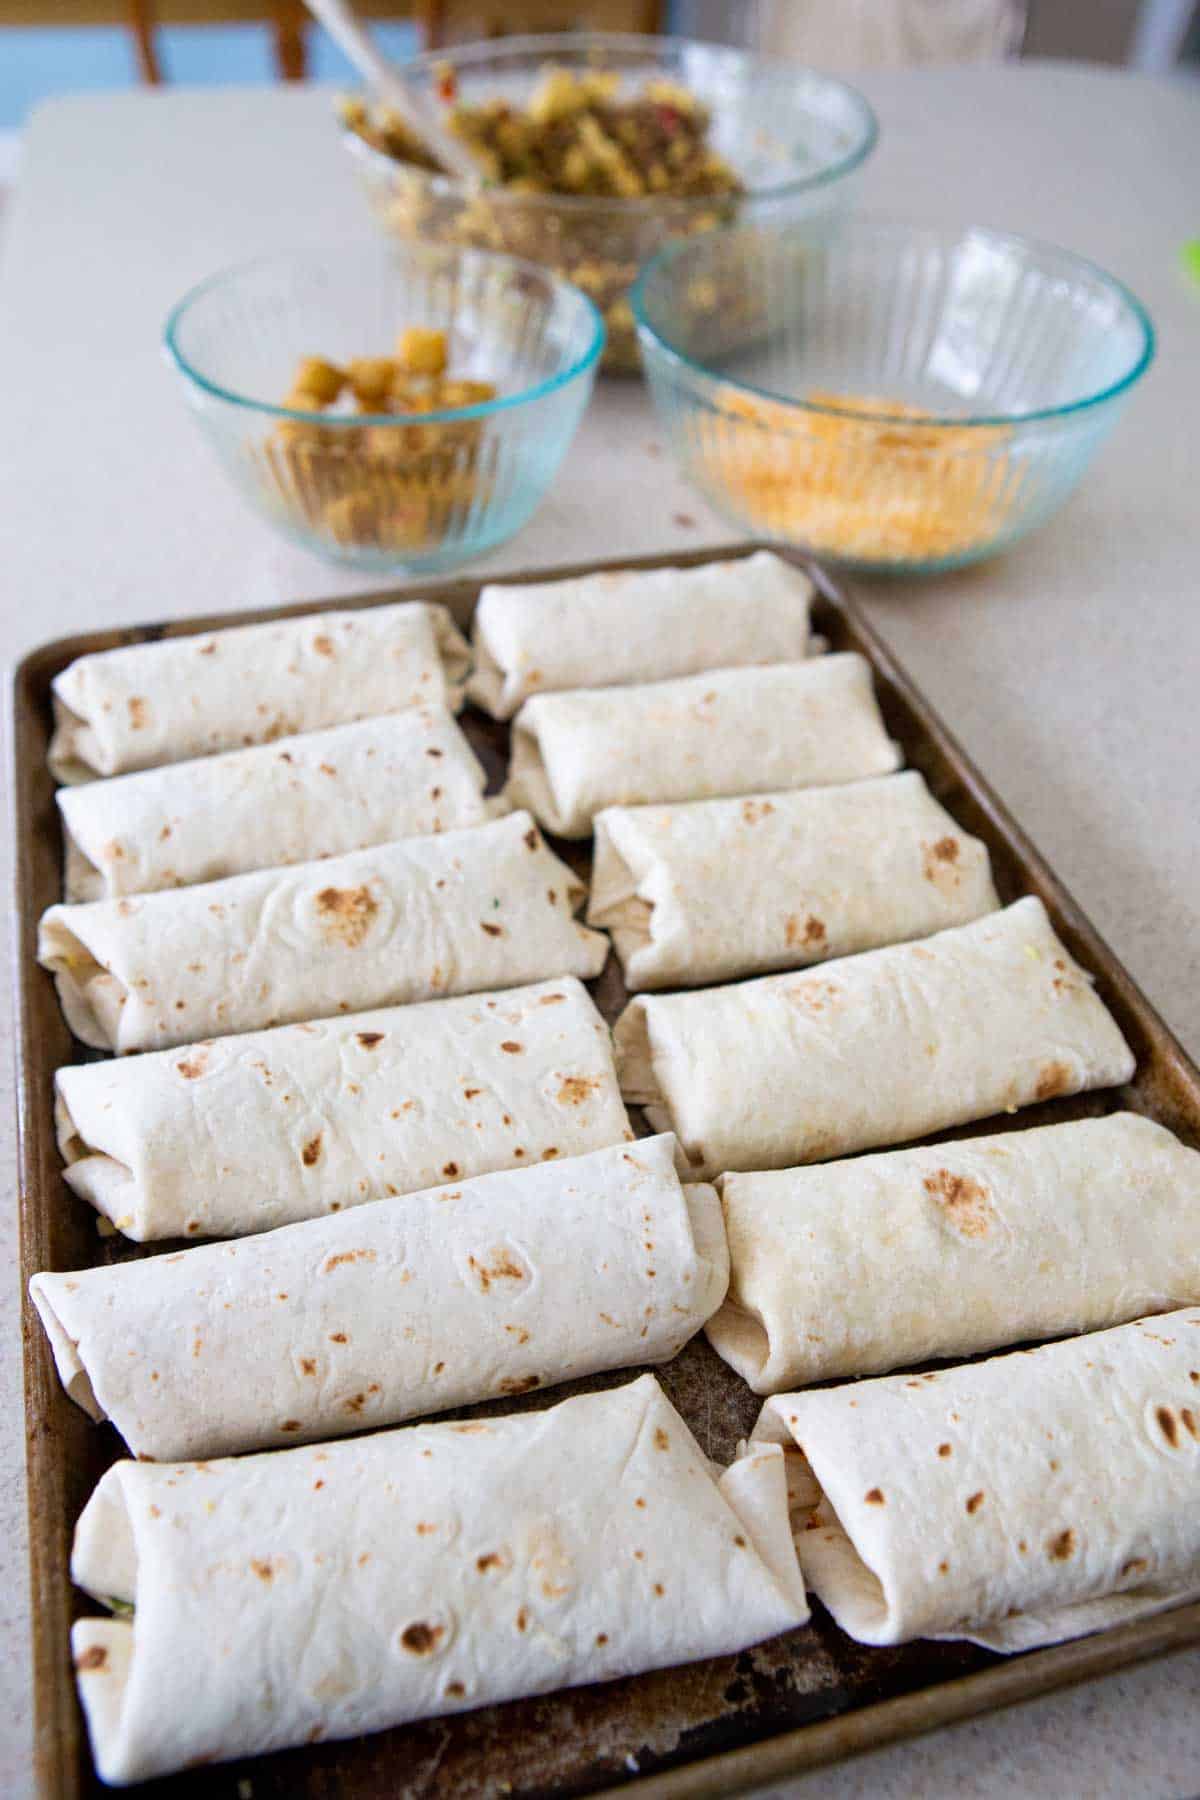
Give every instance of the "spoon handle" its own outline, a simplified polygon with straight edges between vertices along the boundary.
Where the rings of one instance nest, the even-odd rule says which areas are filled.
[[[451,175],[472,185],[480,185],[481,169],[468,150],[443,126],[432,106],[405,80],[400,72],[384,57],[345,0],[305,0],[310,12],[325,28],[364,79],[406,122]]]

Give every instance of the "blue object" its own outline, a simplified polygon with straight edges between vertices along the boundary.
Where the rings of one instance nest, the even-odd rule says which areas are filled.
[[[0,131],[19,126],[35,103],[54,95],[126,90],[140,85],[130,32],[114,27],[0,28]],[[190,85],[270,84],[277,78],[273,45],[266,24],[189,26],[160,25],[155,38],[166,81]],[[308,78],[356,85],[359,77],[332,41],[314,22],[307,27]],[[392,62],[403,62],[417,53],[421,36],[413,21],[371,22],[372,36]]]
[[[1145,309],[1127,288],[1094,264],[1061,249],[991,230],[920,227],[862,218],[805,226],[747,225],[668,247],[643,271],[631,295],[644,367],[671,446],[688,475],[718,510],[740,527],[802,545],[827,558],[874,571],[926,572],[975,562],[1018,541],[1052,515],[1076,486],[1154,355],[1154,331]]]
[[[285,536],[330,559],[371,571],[443,569],[469,560],[505,541],[525,524],[552,483],[587,403],[605,338],[599,313],[583,293],[539,266],[479,250],[369,245],[342,250],[269,256],[216,274],[186,295],[166,321],[165,345],[200,427],[248,503]],[[399,414],[294,411],[282,405],[302,356],[320,356],[344,368],[352,359],[391,355],[399,332],[408,325],[442,328],[449,339],[448,375],[490,382],[500,391],[495,400],[451,411]]]

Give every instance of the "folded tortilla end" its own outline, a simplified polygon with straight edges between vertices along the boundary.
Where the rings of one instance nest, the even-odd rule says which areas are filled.
[[[502,792],[514,809],[526,809],[543,827],[563,838],[587,837],[591,831],[591,818],[580,820],[563,806],[554,792],[542,752],[537,726],[537,714],[529,716],[537,700],[524,703],[512,726],[511,753],[507,782]]]
[[[87,853],[73,831],[61,803],[61,791],[59,798],[64,847],[63,888],[66,900],[71,903],[85,902],[106,897],[113,889],[102,871]]]
[[[92,1206],[98,1214],[107,1219],[131,1241],[144,1242],[148,1237],[137,1187],[131,1170],[114,1158],[104,1153],[89,1153],[73,1158],[63,1170],[63,1178],[74,1194]]]
[[[102,1421],[107,1415],[95,1396],[91,1381],[79,1352],[77,1342],[72,1339],[60,1318],[55,1299],[55,1289],[69,1277],[39,1273],[30,1280],[29,1293],[36,1307],[49,1340],[60,1380],[69,1397],[95,1421]]]
[[[685,1185],[682,1190],[697,1254],[707,1272],[706,1290],[703,1302],[697,1297],[697,1309],[709,1316],[721,1305],[728,1287],[730,1274],[730,1257],[721,1208],[715,1188],[708,1184],[696,1182]],[[678,1147],[673,1142],[673,1153],[677,1159]]]
[[[744,1444],[737,1459],[718,1479],[719,1492],[740,1520],[753,1547],[772,1574],[795,1613],[794,1625],[805,1624],[812,1613],[789,1519],[785,1453],[780,1445],[768,1444]]]
[[[497,661],[482,634],[477,614],[477,622],[474,638],[475,666],[466,686],[467,697],[491,717],[501,721],[511,718],[517,707],[518,697],[513,684],[507,683]]]
[[[120,1015],[128,997],[128,990],[111,972],[105,969],[67,921],[68,909],[55,906],[44,915],[39,928],[38,962],[54,976],[63,1013],[73,1034],[90,1047],[108,1050],[117,1048]]]
[[[637,980],[639,954],[653,942],[655,906],[653,899],[640,887],[638,876],[618,842],[619,819],[614,808],[596,816],[592,884],[587,918],[588,923],[608,931],[612,938],[628,985],[641,985]]]
[[[635,1104],[663,1104],[664,1096],[654,1068],[648,1023],[644,1003],[635,999],[625,1009],[617,1020],[613,1031],[614,1053],[620,1087],[624,1098]]]
[[[80,1701],[83,1708],[95,1763],[102,1780],[108,1785],[123,1786],[142,1778],[142,1774],[131,1767],[125,1748],[124,1716],[134,1653],[134,1624],[128,1620],[88,1617],[77,1620],[71,1631],[71,1647]]]
[[[464,703],[468,673],[471,663],[471,653],[467,642],[448,609],[442,604],[431,604],[427,607],[432,624],[436,648],[442,664],[444,678],[446,705],[453,713],[460,711]]]
[[[754,1393],[765,1397],[773,1391],[773,1385],[767,1373],[771,1357],[770,1339],[759,1315],[746,1310],[728,1297],[706,1324],[703,1331],[713,1349],[747,1384]]]
[[[54,722],[54,731],[47,754],[48,767],[55,779],[64,785],[79,785],[111,771],[95,733],[82,713],[72,706],[64,691],[74,673],[78,682],[78,665],[73,665],[56,678],[52,702]]]

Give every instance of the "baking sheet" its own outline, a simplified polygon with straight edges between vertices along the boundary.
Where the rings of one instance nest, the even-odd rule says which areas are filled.
[[[1199,1642],[1200,1604],[1052,1649],[1004,1660],[972,1646],[925,1643],[869,1650],[840,1634],[818,1604],[809,1626],[738,1655],[515,1703],[374,1735],[186,1773],[137,1791],[189,1800],[458,1800],[481,1795],[574,1796],[637,1786],[638,1797],[729,1793]],[[275,617],[389,602],[404,596],[391,591],[352,599],[89,634],[49,644],[27,656],[14,677],[15,981],[19,1004],[18,1101],[22,1284],[38,1269],[69,1269],[169,1250],[98,1236],[92,1210],[72,1196],[62,1180],[53,1127],[52,1074],[60,1064],[86,1057],[62,1021],[51,978],[36,966],[36,920],[61,891],[61,837],[45,755],[50,733],[50,681],[72,658],[91,651]],[[835,650],[855,649],[871,661],[887,727],[957,821],[988,844],[1002,901],[1039,893],[1068,949],[1090,971],[1139,1060],[1129,1086],[1025,1109],[1017,1118],[982,1121],[967,1132],[994,1131],[1131,1108],[1161,1121],[1191,1145],[1200,1146],[1200,1074],[852,602],[823,572],[797,556],[819,585],[813,623]],[[33,1622],[35,1765],[41,1793],[62,1800],[106,1792],[93,1773],[70,1664],[69,1625],[79,1611],[94,1610],[69,1584],[72,1526],[97,1479],[124,1450],[113,1428],[92,1424],[62,1391],[37,1316],[26,1300],[23,1314]],[[657,1374],[710,1456],[727,1462],[761,1404],[700,1338]],[[556,579],[606,566],[644,568],[724,560],[760,546],[513,574],[512,580]],[[497,786],[509,730],[468,709],[463,726]],[[418,596],[445,602],[466,625],[482,583],[473,579],[423,585]],[[592,990],[610,1021],[627,999],[614,957]],[[633,1377],[624,1371],[530,1396],[527,1409]],[[578,869],[587,870],[588,846],[555,844]],[[447,1416],[481,1416],[522,1406],[506,1400]]]

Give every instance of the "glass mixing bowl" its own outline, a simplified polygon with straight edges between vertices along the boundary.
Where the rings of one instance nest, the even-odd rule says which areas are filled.
[[[823,233],[752,225],[668,248],[646,269],[632,294],[640,344],[652,394],[674,454],[717,510],[751,533],[801,545],[823,558],[868,570],[930,571],[970,563],[1012,544],[1045,521],[1074,489],[1154,355],[1153,325],[1136,297],[1102,269],[1066,251],[990,230],[917,227],[863,218],[837,223]]]
[[[476,250],[371,244],[335,251],[274,255],[216,274],[183,297],[166,322],[165,345],[198,423],[246,501],[283,534],[330,559],[372,571],[442,569],[466,561],[510,538],[528,520],[553,480],[588,401],[604,339],[603,323],[588,297],[544,268]],[[376,413],[298,411],[282,403],[301,358],[316,356],[344,367],[353,358],[389,356],[402,327],[444,330],[451,375],[493,385],[496,399],[437,411]]]
[[[869,104],[848,85],[812,70],[688,40],[595,33],[565,33],[474,44],[421,57],[405,65],[405,75],[433,100],[441,94],[445,70],[450,70],[458,101],[469,104],[501,97],[524,107],[548,64],[576,74],[603,70],[619,74],[624,95],[658,78],[681,84],[711,110],[710,144],[736,169],[747,192],[735,198],[613,198],[517,192],[498,185],[472,191],[457,181],[399,162],[345,127],[342,140],[360,172],[373,210],[386,231],[402,239],[469,244],[515,254],[549,266],[585,290],[599,306],[609,331],[603,367],[627,374],[638,370],[637,345],[627,294],[641,264],[670,240],[710,231],[737,218],[823,219],[849,206],[857,172],[875,146],[879,129]]]

